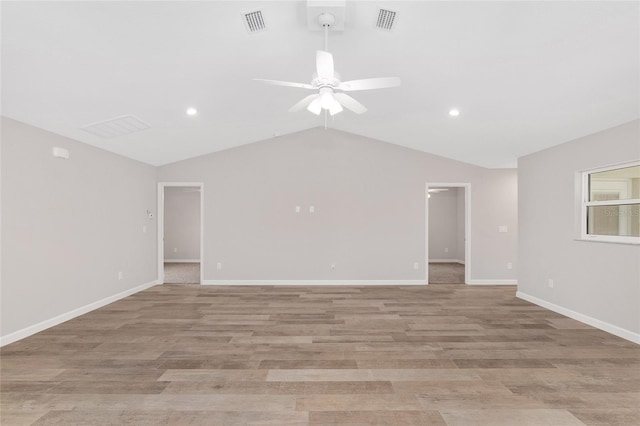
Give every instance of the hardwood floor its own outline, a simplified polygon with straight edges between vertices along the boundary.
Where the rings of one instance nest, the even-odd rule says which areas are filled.
[[[5,347],[1,351],[1,425],[35,424],[40,425],[218,425],[229,424],[290,425],[624,425],[640,425],[640,346],[634,344],[515,298],[515,287],[443,285],[432,286],[310,287],[214,287],[167,285],[152,288]]]
[[[164,265],[164,283],[173,284],[200,284],[200,263],[187,263],[165,262]]]
[[[458,263],[429,263],[429,284],[465,284],[465,265]]]

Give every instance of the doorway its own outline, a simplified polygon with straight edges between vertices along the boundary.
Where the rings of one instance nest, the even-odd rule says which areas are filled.
[[[470,183],[427,183],[426,188],[426,276],[428,284],[465,284],[469,282],[470,260]]]
[[[163,182],[158,185],[158,278],[160,283],[167,284],[201,284],[203,280],[203,183],[177,183]]]

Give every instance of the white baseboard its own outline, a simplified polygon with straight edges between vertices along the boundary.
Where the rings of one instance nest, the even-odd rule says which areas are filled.
[[[164,262],[167,263],[200,263],[200,259],[165,259]]]
[[[467,281],[467,284],[472,285],[517,285],[518,281],[515,279],[472,279]]]
[[[429,263],[454,263],[465,264],[465,262],[464,260],[456,259],[429,259]]]
[[[158,284],[156,280],[150,282],[102,299],[60,315],[14,332],[0,337],[0,347],[4,346],[32,335],[49,328],[104,306],[123,298]]]
[[[347,286],[354,285],[360,286],[379,285],[428,285],[424,280],[203,280],[202,285],[220,285],[229,286],[240,285],[244,286],[263,285],[279,285],[292,286],[321,285],[325,286],[334,285],[343,285]]]
[[[550,310],[599,329],[637,344],[640,344],[640,334],[622,328],[586,315],[577,312],[527,294],[522,292],[518,291],[516,297],[527,301]]]

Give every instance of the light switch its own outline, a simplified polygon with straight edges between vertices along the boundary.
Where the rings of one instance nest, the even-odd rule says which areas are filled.
[[[300,213],[301,209],[299,205],[298,205],[296,206],[295,207],[295,211],[296,213]]]
[[[501,233],[507,233],[508,231],[508,227],[505,225],[503,225],[498,227],[498,232]]]
[[[313,205],[309,207],[309,211],[310,213],[314,213],[315,212],[315,208]]]

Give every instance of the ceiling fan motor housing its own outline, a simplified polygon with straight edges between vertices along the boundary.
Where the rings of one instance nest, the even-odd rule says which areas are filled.
[[[334,77],[332,80],[320,79],[315,71],[312,75],[312,79],[311,84],[315,87],[319,88],[324,87],[328,87],[337,88],[341,83],[340,75],[338,72],[334,72]]]

